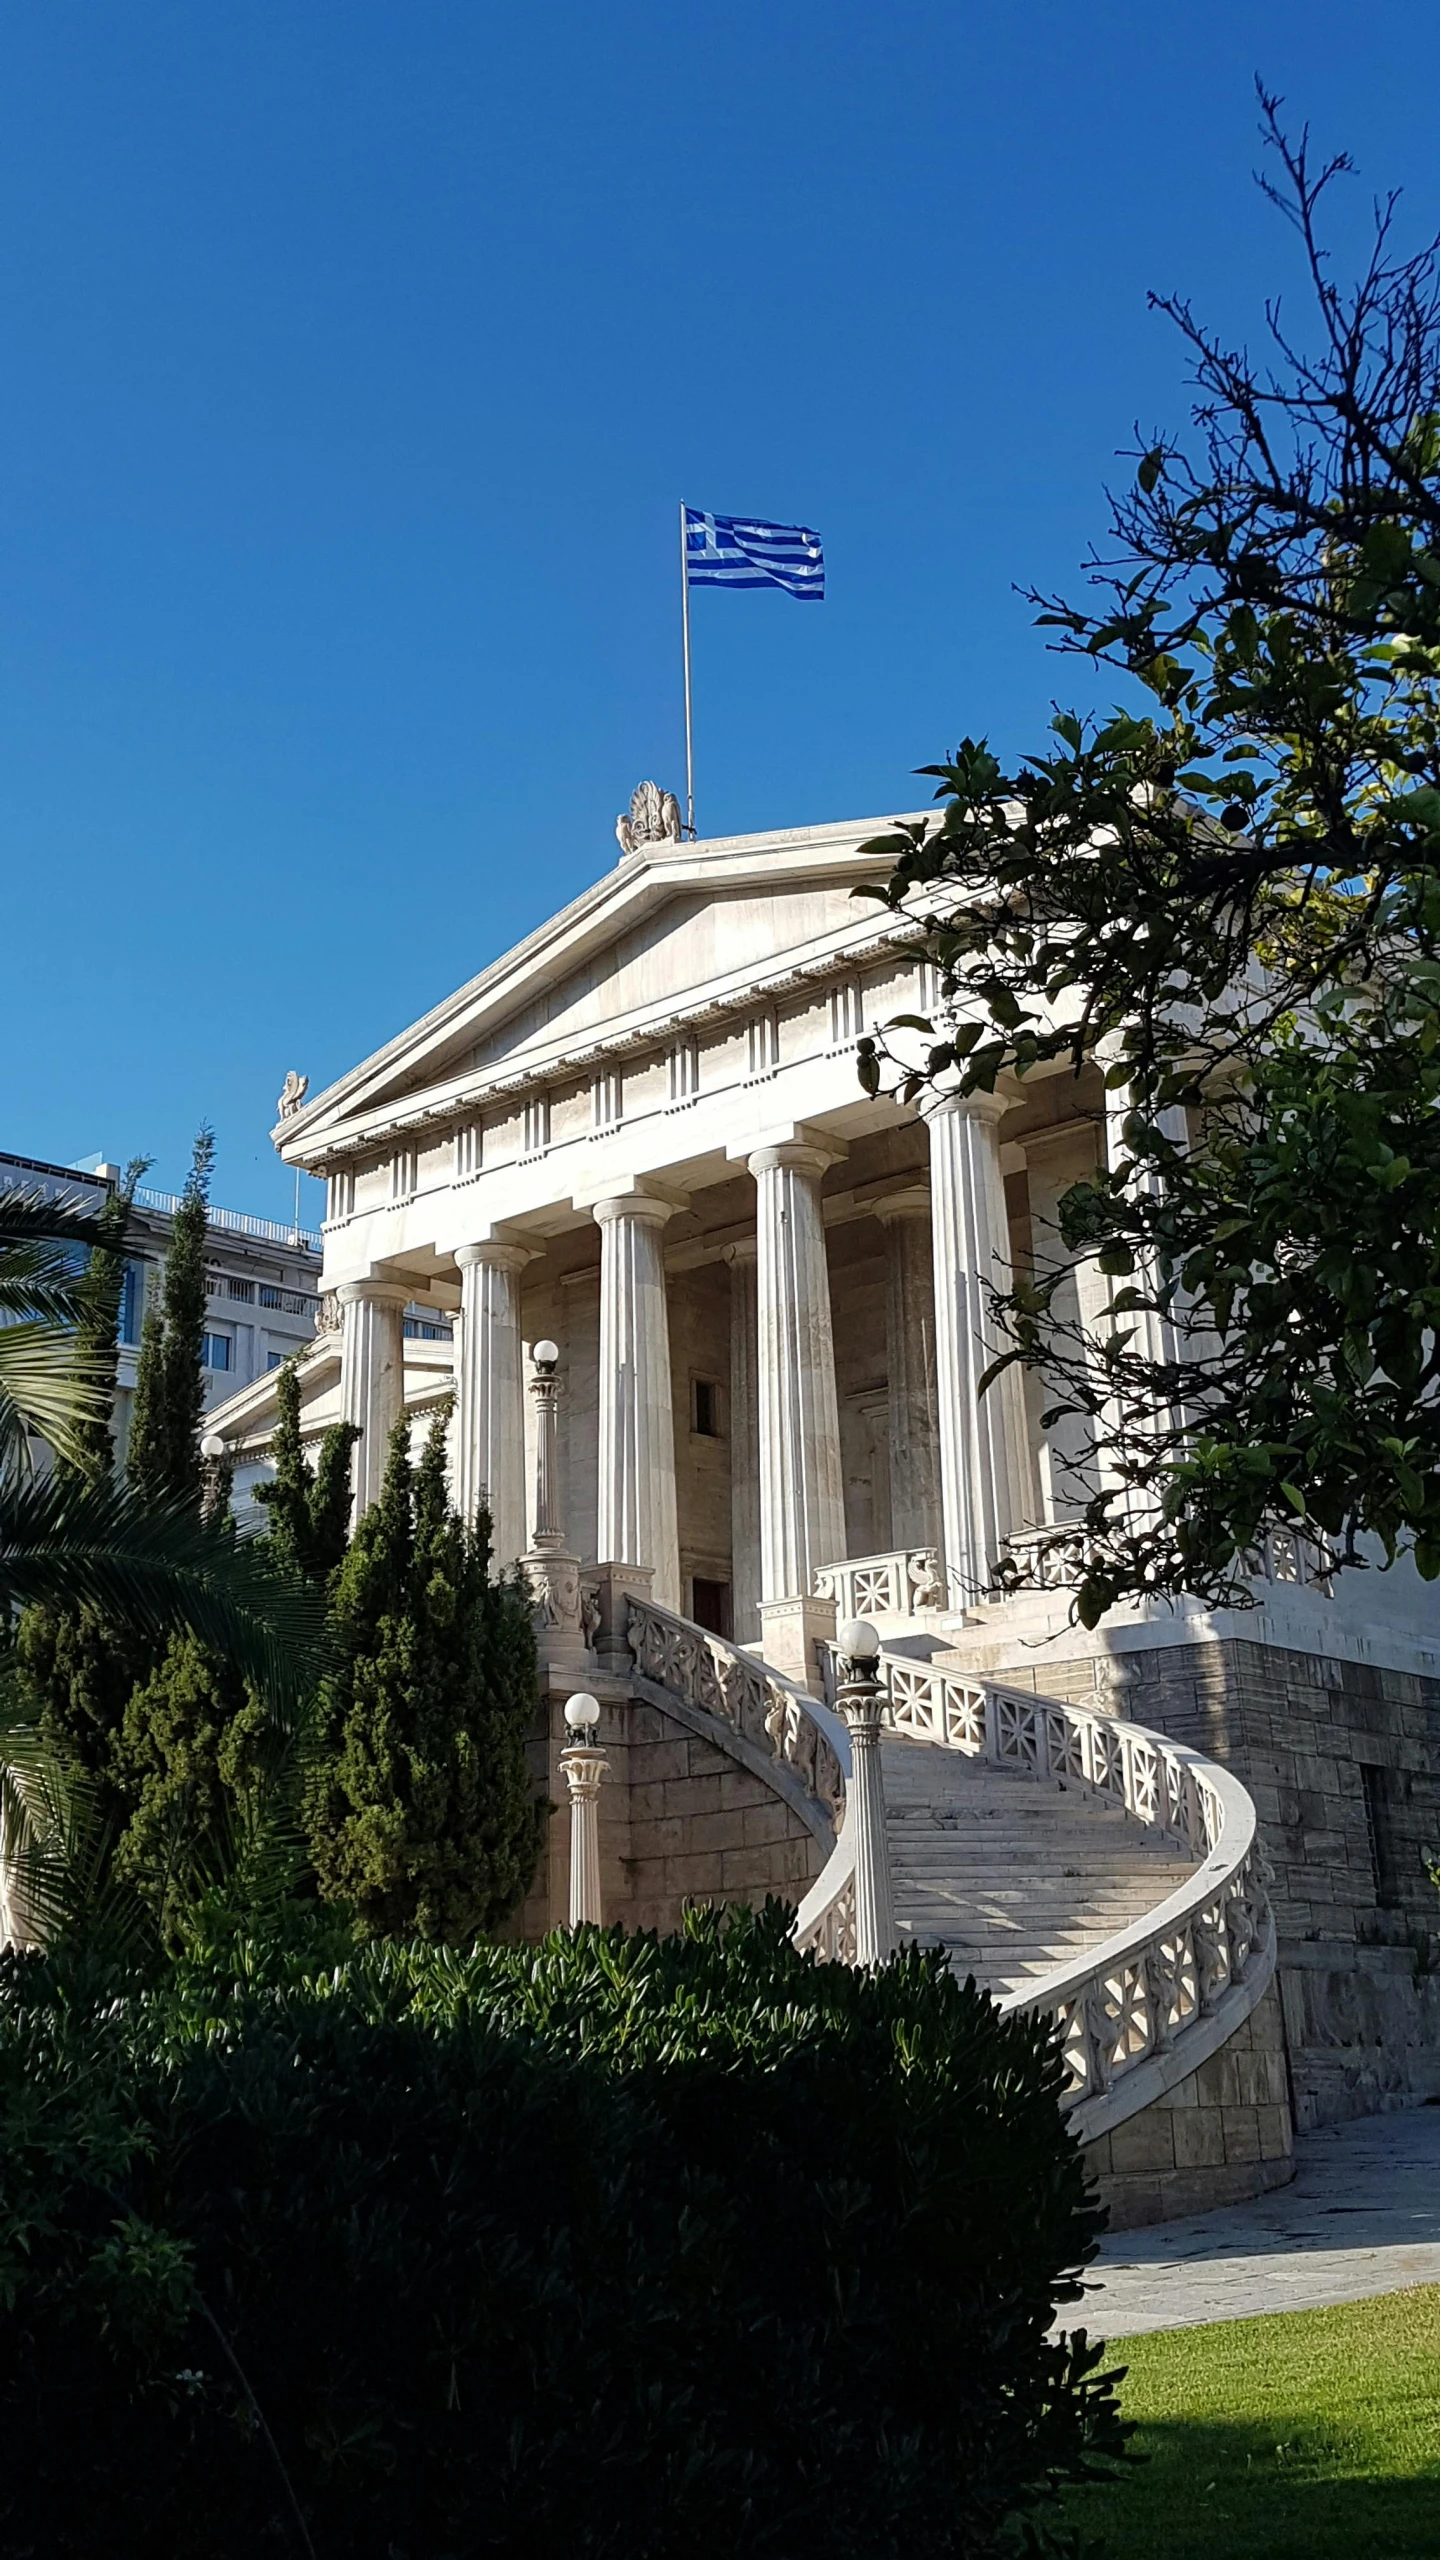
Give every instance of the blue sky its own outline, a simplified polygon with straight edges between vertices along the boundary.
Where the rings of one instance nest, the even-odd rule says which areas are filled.
[[[266,1135],[286,1068],[329,1082],[610,866],[614,816],[642,775],[681,787],[676,502],[814,524],[826,539],[830,597],[820,609],[773,594],[698,594],[694,612],[698,818],[706,834],[913,806],[912,771],[970,729],[1020,753],[1075,684],[1045,651],[1011,582],[1073,583],[1117,445],[1184,412],[1184,366],[1145,291],[1179,289],[1234,336],[1257,336],[1264,292],[1296,283],[1287,235],[1254,190],[1256,70],[1361,167],[1341,228],[1355,236],[1372,188],[1404,186],[1406,237],[1440,225],[1434,146],[1440,11],[1402,0],[1369,25],[1333,0],[1178,8],[922,0],[561,0],[522,9],[481,0],[46,0],[0,19],[0,808],[8,940],[0,1144],[40,1156],[152,1153],[158,1182],[178,1180],[199,1118],[216,1125],[220,1201],[284,1214],[292,1186]]]

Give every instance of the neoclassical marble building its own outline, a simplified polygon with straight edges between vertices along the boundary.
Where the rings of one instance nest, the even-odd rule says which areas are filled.
[[[758,1637],[760,1604],[810,1597],[818,1572],[849,1555],[936,1548],[953,1598],[982,1597],[1006,1543],[1065,1511],[1063,1474],[1013,1375],[982,1399],[975,1390],[989,1353],[986,1295],[1104,1141],[1101,1089],[1061,1074],[1008,1097],[945,1101],[926,1118],[860,1092],[854,1050],[864,1027],[930,1002],[926,965],[890,915],[850,893],[886,867],[856,850],[879,820],[696,843],[645,842],[567,908],[276,1130],[282,1155],[328,1181],[323,1284],[329,1328],[304,1371],[307,1423],[317,1429],[340,1413],[360,1424],[359,1501],[372,1498],[401,1401],[418,1412],[454,1386],[454,1485],[467,1504],[487,1493],[502,1559],[528,1543],[526,1346],[548,1336],[561,1347],[559,1516],[579,1556],[650,1564],[656,1599],[744,1641]],[[271,1408],[265,1384],[229,1405],[219,1425],[243,1459],[261,1450]]]
[[[553,1702],[581,1684],[601,1695],[617,1783],[601,1809],[607,1911],[667,1926],[685,1893],[795,1892],[815,1943],[845,1943],[848,1748],[824,1699],[837,1611],[874,1617],[884,1639],[893,1739],[886,1746],[902,1924],[1060,2021],[1096,2161],[1141,2214],[1215,2200],[1286,2173],[1291,2098],[1307,2121],[1440,2092],[1440,1969],[1417,1973],[1414,1946],[1435,1924],[1422,1848],[1440,1834],[1440,1600],[1405,1570],[1310,1582],[1293,1537],[1256,1558],[1256,1608],[1130,1607],[1088,1636],[1070,1622],[1063,1527],[1086,1493],[1074,1449],[1015,1370],[979,1394],[992,1349],[989,1291],[1011,1268],[1057,1255],[1056,1202],[1108,1143],[1102,1081],[1061,1070],[922,1112],[861,1092],[855,1046],[864,1029],[932,1007],[925,959],[901,922],[851,891],[889,866],[859,851],[884,818],[708,841],[642,840],[566,908],[321,1095],[289,1094],[279,1151],[328,1182],[320,1333],[299,1369],[307,1434],[343,1416],[359,1425],[357,1505],[374,1499],[395,1420],[452,1401],[456,1497],[490,1505],[501,1560],[537,1552],[553,1599],[542,1647]],[[210,1416],[245,1482],[265,1470],[275,1382],[261,1378]],[[559,1346],[541,1485],[533,1348]],[[527,1927],[565,1915],[563,1843],[540,1879]],[[1100,1319],[1083,1264],[1067,1279],[1071,1317]],[[1044,1852],[1023,1847],[1044,1807],[1058,1827]],[[1020,1587],[996,1597],[996,1566],[1009,1555]],[[954,1844],[1004,1839],[998,1865]],[[548,1792],[565,1793],[552,1718]],[[1158,1872],[1156,1839],[1189,1881]]]

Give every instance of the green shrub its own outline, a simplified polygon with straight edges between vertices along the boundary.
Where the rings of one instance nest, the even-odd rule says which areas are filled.
[[[1070,2300],[1099,2223],[1054,2103],[1059,2070],[1043,2032],[957,1983],[936,1956],[907,1955],[875,1978],[795,1954],[776,1906],[762,1914],[700,1915],[676,1938],[585,1931],[534,1947],[370,1945],[330,1971],[244,1947],[147,1991],[11,1958],[0,2002],[0,2299],[0,2552],[209,2560],[310,2548],[348,2560],[444,2560],[464,2554],[627,2560],[983,2555],[1001,2549],[1018,2513],[1120,2441],[1113,2394],[1094,2349],[1046,2341],[1054,2301]]]

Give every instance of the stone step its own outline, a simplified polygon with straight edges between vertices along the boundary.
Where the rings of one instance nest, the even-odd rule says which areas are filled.
[[[1134,1821],[1122,1807],[1079,1784],[995,1763],[906,1737],[886,1734],[881,1750],[897,1924],[902,1939],[944,1947],[955,1971],[999,1991],[1016,1989],[1082,1959],[1085,1952],[1144,1918],[1194,1872],[1178,1844]]]

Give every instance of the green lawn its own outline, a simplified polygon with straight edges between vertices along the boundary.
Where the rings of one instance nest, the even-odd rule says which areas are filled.
[[[1440,2286],[1429,2286],[1328,2310],[1249,2319],[1113,2341],[1110,2360],[1129,2368],[1121,2393],[1126,2416],[1139,2423],[1134,2449],[1148,2458],[1121,2481],[1070,2494],[1064,2516],[1119,2560],[1333,2560],[1440,2560]]]

